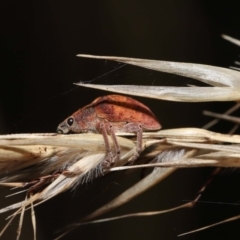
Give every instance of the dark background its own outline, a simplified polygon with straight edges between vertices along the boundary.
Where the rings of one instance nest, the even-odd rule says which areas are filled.
[[[95,98],[108,93],[101,91],[75,87],[72,83],[82,81],[107,84],[134,84],[186,86],[186,84],[198,84],[193,80],[156,72],[131,66],[125,66],[117,70],[121,65],[115,62],[77,58],[76,54],[83,53],[88,54],[120,56],[206,64],[225,67],[234,66],[234,61],[239,60],[239,48],[222,39],[221,33],[240,39],[240,22],[238,1],[192,1],[188,0],[178,1],[52,1],[6,1],[2,0],[0,11],[0,134],[44,132],[54,132],[58,124],[75,110],[89,103]],[[90,226],[81,228],[68,235],[63,239],[176,239],[178,234],[236,215],[240,212],[240,207],[236,205],[217,204],[211,202],[237,203],[240,198],[238,188],[239,177],[236,171],[224,171],[207,189],[202,199],[210,203],[200,203],[193,209],[179,211],[169,214],[146,218],[137,218]],[[80,187],[78,191],[63,194],[36,208],[37,219],[38,239],[53,239],[54,232],[75,221],[81,216],[107,201],[138,179],[138,174],[132,179],[125,179],[124,182],[111,180],[113,186],[109,192],[97,197],[106,184],[103,179],[98,183]],[[141,211],[149,211],[170,208],[194,198],[198,190],[211,173],[211,169],[189,169],[177,171],[169,178],[140,197],[113,212],[112,215]],[[212,119],[202,116],[202,110],[206,109],[222,113],[234,103],[217,103],[193,104],[169,102],[137,98],[150,107],[160,120],[164,128],[189,127],[200,127]],[[178,239],[239,239],[239,222],[233,222]],[[24,223],[22,239],[33,239],[29,217]],[[228,123],[221,123],[212,130],[226,133],[233,126]],[[2,239],[14,239],[17,222],[11,227]],[[24,196],[11,200],[12,202],[20,201]],[[0,225],[4,226],[4,215]],[[10,203],[8,198],[3,207]]]

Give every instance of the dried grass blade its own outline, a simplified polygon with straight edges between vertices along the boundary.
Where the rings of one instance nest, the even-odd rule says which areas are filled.
[[[1,231],[0,234],[0,238],[2,236],[8,227],[14,219],[16,216],[17,215],[13,215],[11,218],[4,227]]]
[[[227,87],[168,87],[150,86],[128,85],[106,85],[94,84],[76,83],[76,85],[90,88],[99,89],[112,92],[130,95],[138,96],[163,100],[182,102],[202,102],[223,101],[236,101],[240,100],[240,93],[237,88]],[[239,77],[240,80],[240,74]]]
[[[221,142],[236,143],[240,143],[240,135],[236,135],[224,134],[213,132],[204,129],[194,128],[179,128],[175,129],[161,130],[157,132],[148,132],[144,133],[144,138],[152,137],[153,138],[165,138],[167,142],[170,141],[195,142],[208,142],[206,143],[215,142]]]
[[[17,231],[17,236],[16,240],[19,240],[21,233],[23,222],[24,215],[25,211],[25,207],[24,205],[21,211],[19,222],[18,228]],[[25,199],[26,201],[27,198],[27,194]]]
[[[0,186],[10,187],[14,187],[19,188],[20,187],[24,187],[24,183],[20,182],[13,182],[9,183],[0,183]]]
[[[20,208],[23,206],[25,201],[21,201],[21,202],[16,203],[8,206],[1,209],[0,210],[0,214],[5,212],[10,211],[15,209]]]
[[[239,158],[230,157],[223,159],[218,158],[214,159],[210,158],[208,159],[204,158],[204,159],[199,158],[195,157],[197,158],[192,158],[180,159],[177,161],[172,161],[159,163],[145,164],[133,166],[129,166],[115,167],[110,170],[113,171],[119,171],[132,169],[147,168],[153,168],[157,167],[164,168],[170,168],[168,167],[175,168],[185,168],[206,167],[240,167],[240,163]]]
[[[126,218],[141,217],[145,217],[163,214],[175,211],[180,209],[187,208],[191,208],[193,205],[192,201],[188,203],[184,204],[176,207],[164,210],[159,211],[143,212],[128,214],[118,216],[114,217],[104,218],[96,220],[84,222],[73,224],[67,227],[67,230],[62,234],[53,240],[58,240],[76,228],[84,225],[95,224],[103,223],[105,222],[118,220]]]
[[[78,54],[77,57],[91,58],[98,59],[111,60],[133,65],[153,70],[170,73],[180,75],[186,77],[192,78],[214,86],[226,86],[240,88],[240,83],[239,79],[240,77],[240,73],[236,71],[228,69],[218,67],[199,64],[186,63],[170,62],[165,61],[151,60],[131,58],[120,57],[110,56],[98,56],[94,55]]]
[[[27,182],[30,178],[32,180],[42,176],[51,174],[62,169],[69,166],[78,159],[80,159],[88,155],[99,153],[105,153],[105,147],[102,135],[98,134],[79,134],[62,136],[58,135],[44,134],[17,134],[15,135],[10,135],[0,136],[0,156],[3,157],[3,161],[0,161],[0,171],[3,175],[0,178],[0,185],[10,186],[23,187],[25,183],[21,183],[21,181]],[[135,147],[135,143],[131,140],[122,137],[118,137],[118,142],[121,147],[123,153],[130,150]],[[30,166],[38,166],[31,169],[22,171],[20,170]],[[7,172],[9,174],[3,174]]]
[[[155,168],[152,172],[143,179],[131,187],[114,199],[98,209],[81,220],[81,224],[89,221],[90,220],[95,218],[111,210],[127,202],[139,195],[159,182],[165,178],[173,172],[175,170],[172,168],[163,169],[159,168]],[[183,150],[177,151],[178,150],[174,151],[166,151],[162,153],[159,157],[159,161],[168,161],[169,157],[173,159],[177,159],[183,157],[188,157],[190,153]],[[80,224],[78,224],[74,224],[70,226],[69,226],[63,234],[59,237],[56,239],[59,239],[64,235],[71,231],[76,227]],[[181,205],[180,207],[174,208],[174,210],[175,210],[182,207]],[[184,208],[186,205],[188,204],[184,204]]]
[[[66,229],[66,231],[58,237],[54,239],[57,240],[59,239],[80,225],[89,222],[89,220],[93,219],[127,202],[141,194],[143,192],[150,188],[172,173],[175,170],[173,169],[167,168],[169,169],[163,169],[154,171],[143,179],[127,190],[114,199],[87,216],[81,220],[81,223],[69,225]]]
[[[31,202],[31,216],[33,228],[33,232],[34,236],[33,240],[36,240],[37,239],[36,232],[36,218],[34,209],[33,202]]]
[[[16,210],[12,215],[8,216],[8,218],[6,218],[11,220],[8,220],[7,224],[5,226],[0,233],[0,238],[2,235],[8,227],[10,224],[18,214],[22,212],[23,207],[24,207],[26,206],[21,206],[18,210],[17,208],[17,212]]]
[[[74,186],[79,182],[80,182],[81,178],[91,170],[95,168],[103,159],[105,155],[106,154],[102,153],[100,154],[95,154],[88,156],[85,157],[80,160],[72,165],[68,170],[69,172],[73,172],[73,175],[70,177],[66,177],[68,176],[61,175],[52,183],[48,186],[39,194],[39,198],[38,199],[42,202],[47,200],[65,191]]]
[[[221,120],[219,119],[215,119],[211,121],[207,124],[203,126],[204,129],[208,129],[215,125],[216,124]],[[237,110],[238,108],[239,110],[240,104],[238,103],[236,104],[225,112],[223,113],[226,114],[230,114]]]
[[[222,38],[223,38],[228,41],[240,47],[240,40],[234,38],[224,34],[222,34]]]
[[[181,234],[178,235],[178,237],[179,237],[190,234],[205,230],[212,227],[223,224],[229,222],[234,221],[240,219],[240,215],[230,218],[224,220],[210,225],[204,227],[191,231]]]
[[[104,156],[104,153],[100,153],[102,154],[97,154],[88,156],[82,159],[81,159],[70,167],[69,170],[76,173],[75,176],[69,177],[62,175],[59,176],[49,185],[41,192],[37,193],[26,200],[15,204],[13,204],[7,207],[0,209],[0,213],[1,213],[15,209],[19,208],[20,209],[24,207],[30,206],[33,202],[38,202],[38,204],[42,203],[47,200],[61,193],[74,186],[81,178],[83,176],[89,171],[91,170],[99,164],[102,160]]]
[[[215,151],[223,151],[233,153],[240,153],[240,146],[238,145],[232,145],[216,144],[206,143],[208,144],[195,143],[185,142],[169,141],[167,142],[176,146],[189,147],[187,148],[199,149]]]
[[[207,116],[209,116],[220,119],[228,121],[235,123],[240,124],[240,118],[238,117],[230,116],[226,114],[220,114],[209,111],[203,111],[203,114]]]
[[[68,147],[79,147],[80,144],[83,149],[90,150],[90,144],[91,146],[92,147],[98,147],[104,149],[104,145],[102,140],[102,136],[99,134],[84,133],[78,134],[71,134],[63,135],[55,134],[51,133],[53,134],[18,134],[4,135],[0,135],[0,146],[14,146],[14,147],[19,145],[23,146],[28,145],[33,145],[54,146],[61,147],[59,146]]]
[[[101,207],[94,212],[86,216],[83,220],[84,221],[92,219],[97,217],[123,204],[129,201],[134,198],[161,181],[173,172],[175,169],[171,168],[165,169],[157,168],[148,175],[140,181],[135,184],[117,197],[105,205]],[[168,161],[169,159],[173,159],[175,160],[183,157],[187,157],[189,153],[181,150],[179,151],[167,151],[163,152],[159,158],[160,160],[158,161]]]
[[[128,189],[117,197],[92,213],[86,216],[82,221],[86,221],[97,217],[127,202],[136,197],[162,180],[171,174],[175,169],[173,169],[169,168],[169,169],[162,170],[164,169],[154,171],[143,179],[130,188]]]

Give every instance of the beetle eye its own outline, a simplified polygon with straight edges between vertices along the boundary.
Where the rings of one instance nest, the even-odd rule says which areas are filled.
[[[74,120],[71,116],[69,119],[68,117],[67,124],[70,126],[73,124]]]

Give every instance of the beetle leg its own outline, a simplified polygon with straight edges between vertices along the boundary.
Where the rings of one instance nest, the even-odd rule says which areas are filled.
[[[140,154],[143,150],[142,141],[142,128],[140,124],[138,125],[137,138],[137,143],[136,152],[134,154],[128,161],[130,164],[134,164],[132,163],[138,158]]]
[[[132,132],[137,134],[137,142],[136,151],[134,155],[127,161],[131,164],[139,157],[139,154],[143,151],[142,140],[142,128],[141,124],[135,123],[128,123],[124,126],[123,130],[127,132]]]
[[[107,126],[103,123],[100,124],[100,129],[103,136],[106,149],[107,155],[103,163],[102,162],[102,167],[105,168],[109,168],[112,164],[114,162],[113,157],[111,150],[110,144],[109,142],[108,135],[106,127]]]
[[[137,152],[139,153],[143,150],[142,143],[142,126],[141,125],[137,125],[139,126],[139,130],[137,132]]]
[[[109,132],[110,134],[114,144],[116,155],[113,160],[112,164],[119,160],[120,156],[120,154],[121,150],[119,145],[117,141],[116,135],[114,129],[112,125],[110,125],[108,126]]]

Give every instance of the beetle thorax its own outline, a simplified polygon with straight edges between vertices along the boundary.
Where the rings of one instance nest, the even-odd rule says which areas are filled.
[[[75,129],[72,130],[75,132],[96,132],[96,127],[97,123],[96,119],[96,115],[95,111],[93,107],[87,107],[82,109],[81,109],[74,113],[73,115],[77,124]]]

